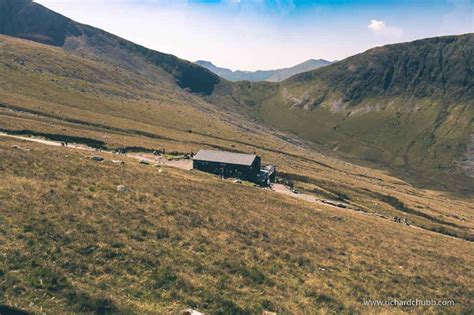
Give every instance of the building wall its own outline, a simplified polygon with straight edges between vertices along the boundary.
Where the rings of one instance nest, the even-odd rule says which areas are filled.
[[[254,181],[260,169],[260,159],[256,159],[252,165],[248,166],[229,164],[225,163],[211,162],[196,160],[193,161],[193,168],[198,170],[223,176],[228,177],[234,177],[244,179],[242,180]]]

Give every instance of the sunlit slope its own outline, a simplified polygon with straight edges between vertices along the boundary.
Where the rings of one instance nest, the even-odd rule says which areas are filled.
[[[2,85],[0,90],[1,102],[6,105],[17,106],[30,110],[66,119],[105,125],[149,131],[153,128],[170,129],[187,133],[198,131],[225,135],[228,132],[232,133],[235,128],[218,119],[214,120],[213,115],[224,117],[224,113],[217,113],[214,108],[197,97],[183,91],[170,83],[157,84],[146,76],[120,67],[71,54],[61,49],[0,35],[0,78]],[[160,71],[150,65],[150,71]]]
[[[190,306],[210,314],[255,314],[264,309],[284,314],[327,312],[350,313],[375,311],[361,305],[365,299],[400,298],[455,299],[456,305],[445,309],[451,313],[472,312],[473,243],[356,212],[307,203],[269,191],[240,185],[198,172],[190,172],[163,167],[159,169],[124,158],[126,164],[122,166],[106,161],[101,163],[90,160],[90,153],[0,138],[0,153],[2,179],[0,186],[0,239],[2,250],[0,262],[0,299],[6,304],[39,313],[95,312],[151,314],[175,312]],[[439,308],[417,308],[416,312],[438,312]],[[129,191],[118,193],[116,185],[125,185]]]
[[[200,66],[180,59],[174,56],[150,50],[93,27],[80,24],[29,0],[0,0],[0,33],[18,37],[63,48],[70,52],[126,70],[145,79],[148,87],[188,91],[201,96],[227,110],[244,114],[251,118],[297,135],[338,152],[343,156],[373,163],[378,166],[391,169],[395,174],[409,178],[418,184],[427,184],[426,179],[444,183],[455,190],[472,191],[474,186],[473,178],[465,176],[474,174],[474,138],[472,131],[473,106],[473,35],[449,36],[375,48],[366,52],[317,70],[297,75],[279,84],[273,83],[228,82]],[[114,90],[112,94],[116,95],[121,92]]]
[[[141,165],[122,156],[112,156],[126,161],[124,167],[112,163],[108,154],[104,163],[91,162],[89,154],[63,148],[55,148],[0,137],[0,170],[3,180],[0,185],[0,240],[4,258],[0,259],[0,296],[2,303],[40,313],[49,309],[52,313],[81,312],[164,313],[192,307],[211,313],[255,313],[265,309],[286,313],[345,312],[367,312],[360,303],[366,298],[453,298],[458,303],[449,311],[469,313],[472,299],[472,244],[474,223],[472,199],[419,188],[380,171],[347,163],[329,154],[318,152],[293,136],[263,127],[179,88],[172,82],[157,84],[147,76],[120,66],[69,53],[63,49],[3,36],[0,42],[0,131],[102,145],[111,149],[123,147],[145,153],[157,149],[178,154],[209,148],[255,152],[262,156],[263,162],[276,164],[280,178],[293,181],[297,190],[325,199],[344,202],[357,211],[310,203],[244,184],[240,185],[205,174]],[[390,221],[395,216],[408,218],[410,226]],[[125,185],[129,192],[117,193],[117,185]]]
[[[424,228],[472,240],[472,198],[448,196],[441,193],[415,188],[403,181],[372,169],[357,166],[341,161],[327,152],[323,154],[312,149],[305,143],[288,134],[267,129],[249,121],[245,117],[226,112],[220,107],[206,103],[201,98],[170,86],[153,84],[148,78],[128,70],[68,53],[61,49],[9,37],[1,37],[0,76],[2,83],[0,113],[0,130],[59,139],[72,136],[75,141],[95,144],[99,143],[111,149],[127,147],[133,150],[147,152],[164,149],[170,152],[187,153],[205,148],[255,152],[263,157],[263,162],[277,165],[281,177],[295,182],[296,187],[309,193],[334,200],[343,200],[364,211],[381,214],[389,218],[396,215],[407,217],[412,223]],[[470,194],[460,186],[457,192]]]
[[[258,84],[235,84],[233,90],[217,90],[212,99],[216,104],[221,103],[229,107],[245,108],[249,114],[275,127],[293,132],[306,139],[359,159],[435,176],[472,173],[473,159],[469,149],[472,145],[474,106],[474,73],[472,69],[474,62],[474,34],[459,36],[449,36],[375,48],[363,53],[317,70],[297,75],[275,86],[268,88]],[[472,180],[460,177],[458,183]]]
[[[17,37],[59,47],[98,59],[111,62],[141,74],[145,75],[155,82],[169,81],[184,89],[200,94],[208,95],[212,92],[215,85],[219,83],[220,78],[204,68],[190,62],[180,59],[175,56],[151,50],[91,26],[81,24],[48,9],[30,0],[0,0],[0,34]],[[150,69],[150,64],[160,69]]]

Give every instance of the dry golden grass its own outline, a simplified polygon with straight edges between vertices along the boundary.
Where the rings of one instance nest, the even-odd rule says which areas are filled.
[[[102,141],[108,148],[135,147],[139,150],[162,149],[187,153],[203,148],[217,148],[259,153],[265,163],[276,164],[282,177],[293,181],[298,189],[322,198],[345,201],[360,212],[313,204],[267,191],[221,181],[210,175],[165,168],[163,173],[128,159],[125,167],[89,161],[87,153],[0,138],[0,245],[0,301],[33,311],[50,313],[107,311],[129,313],[167,313],[189,306],[215,313],[255,313],[262,309],[274,309],[283,314],[347,312],[365,313],[393,312],[394,309],[363,308],[362,299],[415,298],[453,299],[457,304],[451,308],[409,308],[396,311],[439,313],[472,312],[473,296],[473,256],[472,239],[474,224],[473,196],[417,187],[384,171],[348,163],[327,152],[316,151],[292,136],[265,128],[212,105],[165,82],[158,84],[140,75],[49,47],[6,37],[0,37],[0,99],[6,106],[0,108],[0,128],[11,131],[25,130],[35,133],[81,137]],[[410,227],[392,222],[392,216],[406,217],[412,223]],[[130,188],[128,193],[118,194],[115,187],[121,183]],[[34,149],[30,151],[10,149],[13,144]]]
[[[307,203],[269,191],[235,184],[196,171],[188,172],[164,167],[162,171],[127,159],[125,166],[90,161],[89,153],[2,138],[0,143],[2,182],[0,189],[1,222],[0,239],[2,250],[0,288],[5,303],[38,312],[56,313],[69,312],[93,312],[101,308],[112,312],[163,313],[176,311],[188,306],[212,313],[255,313],[262,309],[273,309],[282,314],[309,314],[325,310],[331,312],[379,312],[385,309],[365,309],[361,304],[364,299],[412,298],[427,299],[454,299],[457,305],[444,309],[434,308],[396,309],[400,311],[434,313],[467,311],[472,304],[473,268],[473,243],[402,225],[371,215]],[[117,185],[126,185],[130,191],[122,194],[116,191]],[[13,144],[33,150],[12,149]]]

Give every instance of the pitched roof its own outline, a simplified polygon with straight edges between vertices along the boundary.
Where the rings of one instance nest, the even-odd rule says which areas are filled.
[[[213,162],[232,164],[249,166],[253,163],[257,156],[253,154],[246,154],[223,151],[201,150],[194,156],[193,160],[199,160]]]

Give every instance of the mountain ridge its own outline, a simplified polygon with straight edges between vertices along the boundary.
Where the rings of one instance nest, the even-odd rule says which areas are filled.
[[[455,97],[445,108],[427,96],[419,99],[407,94],[414,103],[398,102],[396,93],[384,96],[384,76],[370,70],[370,63],[377,60],[362,54],[360,70],[347,66],[319,70],[325,73],[279,83],[219,80],[204,91],[182,83],[183,74],[171,67],[174,62],[188,70],[190,81],[216,77],[204,69],[145,50],[94,29],[81,28],[93,34],[67,37],[60,47],[0,34],[0,242],[2,246],[0,265],[0,309],[20,309],[32,314],[176,314],[190,308],[206,314],[326,314],[333,313],[358,314],[401,311],[423,313],[447,312],[471,315],[474,257],[472,247],[474,220],[473,190],[462,196],[464,185],[437,177],[438,189],[425,189],[375,166],[375,162],[366,167],[339,157],[361,146],[380,149],[382,145],[362,131],[366,130],[390,145],[381,148],[387,151],[400,145],[416,148],[420,142],[400,137],[397,129],[410,131],[411,124],[419,130],[432,123],[447,127],[441,133],[457,141],[472,115],[468,106],[459,106]],[[259,154],[263,163],[277,165],[279,180],[288,184],[285,194],[203,172],[171,167],[171,163],[190,163],[186,156],[203,149]],[[456,304],[440,309],[430,304],[396,310],[392,306],[370,307],[361,302],[419,296],[440,300],[454,296]],[[338,104],[351,82],[356,89],[365,78],[372,79],[371,90]],[[316,147],[281,129],[313,139]],[[419,139],[440,142],[438,135]],[[338,85],[332,82],[342,76],[347,77]],[[11,17],[0,10],[0,20]],[[451,74],[449,62],[443,74]],[[26,35],[39,35],[33,28]],[[90,150],[82,144],[102,149]],[[36,41],[50,38],[35,36]]]
[[[294,133],[301,137],[353,158],[416,172],[429,173],[435,178],[442,173],[444,179],[454,174],[471,174],[474,163],[472,155],[474,80],[474,33],[431,38],[405,43],[377,47],[322,68],[296,75],[276,85],[266,86],[262,83],[237,83],[231,93],[232,97],[225,96],[228,91],[216,91],[211,101],[233,108],[237,108],[248,115],[274,127]],[[468,182],[472,183],[472,178],[458,180]]]
[[[157,75],[157,81],[173,81],[180,87],[195,93],[209,95],[213,90],[215,85],[222,80],[210,71],[191,62],[180,59],[176,56],[155,51],[133,43],[129,41],[94,27],[76,22],[41,5],[30,0],[0,0],[0,33],[63,48],[107,61],[112,60],[132,70],[145,73],[151,76]],[[148,68],[149,64],[156,66],[163,70],[164,74],[149,73]]]
[[[114,63],[146,76],[160,86],[168,86],[204,96],[204,99],[230,111],[246,115],[257,121],[295,134],[317,145],[322,145],[343,155],[360,160],[415,172],[432,173],[435,179],[440,174],[472,174],[474,162],[470,152],[472,147],[472,128],[473,70],[473,35],[448,36],[378,47],[318,69],[298,74],[281,82],[229,82],[203,67],[176,57],[151,50],[101,30],[71,20],[29,0],[0,0],[0,33],[45,43],[109,63]]]
[[[304,72],[314,70],[318,68],[326,66],[332,63],[332,62],[322,59],[310,59],[291,67],[289,67],[271,70],[264,70],[248,71],[236,70],[234,71],[230,69],[216,66],[212,62],[204,60],[197,60],[195,63],[206,68],[216,74],[230,81],[246,81],[257,82],[261,81],[278,82],[285,80],[294,75]]]

